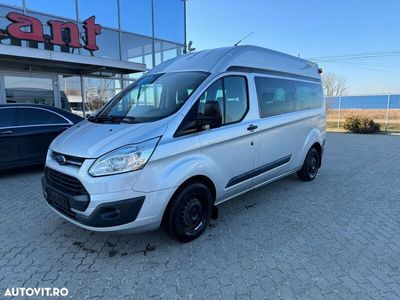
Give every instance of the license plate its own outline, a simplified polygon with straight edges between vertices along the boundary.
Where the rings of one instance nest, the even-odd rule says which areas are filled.
[[[50,189],[48,189],[48,194],[49,200],[57,204],[63,208],[65,209],[69,209],[69,202],[67,197],[61,194]]]

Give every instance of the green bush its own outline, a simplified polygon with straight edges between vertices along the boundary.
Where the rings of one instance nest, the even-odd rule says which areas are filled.
[[[344,129],[353,133],[375,133],[380,131],[380,125],[379,123],[375,123],[371,118],[360,116],[351,116],[353,117],[348,117],[345,121],[344,126],[343,124]]]

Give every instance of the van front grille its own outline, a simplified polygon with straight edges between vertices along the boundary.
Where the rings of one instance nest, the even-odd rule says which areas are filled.
[[[64,192],[70,195],[87,195],[88,193],[85,188],[80,181],[76,178],[62,173],[49,168],[45,168],[45,174],[46,178],[51,186]]]
[[[84,163],[85,159],[85,158],[68,155],[67,155],[53,151],[51,151],[51,158],[58,162],[57,156],[62,156],[65,158],[65,162],[63,164],[69,165],[67,164],[73,165],[80,166]]]

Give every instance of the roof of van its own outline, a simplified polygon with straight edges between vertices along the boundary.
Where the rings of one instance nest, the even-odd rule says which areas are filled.
[[[255,72],[263,70],[273,72],[294,74],[301,76],[309,77],[320,80],[318,65],[312,62],[293,56],[276,51],[256,46],[248,45],[236,46],[205,50],[184,55],[165,61],[147,73],[154,74],[167,72],[188,71],[204,71],[212,73],[217,73],[222,72],[239,67],[238,69],[248,68]]]

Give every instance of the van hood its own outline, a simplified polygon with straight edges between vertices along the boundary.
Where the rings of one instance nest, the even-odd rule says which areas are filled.
[[[117,148],[130,144],[139,143],[154,138],[162,136],[165,132],[167,128],[167,124],[165,120],[160,120],[155,122],[132,124],[107,124],[95,123],[85,120],[68,129],[56,138],[50,145],[51,150],[68,155],[85,158],[97,158]]]

